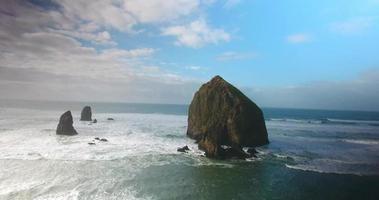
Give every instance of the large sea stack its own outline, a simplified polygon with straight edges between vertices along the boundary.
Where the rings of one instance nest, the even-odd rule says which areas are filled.
[[[73,125],[73,120],[72,115],[70,111],[68,111],[61,115],[58,126],[57,127],[56,134],[61,135],[74,135],[78,134],[74,128]]]
[[[89,106],[85,106],[82,110],[81,115],[81,119],[79,120],[84,121],[92,121],[92,114],[91,107]]]
[[[249,155],[242,150],[242,147],[253,147],[268,144],[268,136],[262,111],[259,107],[235,87],[219,76],[216,76],[210,81],[203,85],[195,94],[189,108],[187,136],[197,141],[200,149],[204,150],[207,157],[223,159],[232,157],[241,158],[249,157]]]

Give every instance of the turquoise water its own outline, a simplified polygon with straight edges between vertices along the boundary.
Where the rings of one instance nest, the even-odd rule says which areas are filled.
[[[226,161],[212,160],[205,158],[194,143],[185,136],[187,105],[124,104],[120,103],[90,103],[98,123],[94,124],[79,121],[80,109],[87,103],[58,102],[1,101],[0,106],[0,199],[377,199],[379,193],[379,113],[375,112],[305,110],[263,108],[269,133],[270,144],[259,148],[258,158],[245,161],[233,160]],[[55,135],[55,129],[60,115],[67,109],[73,110],[74,125],[80,135],[71,137]],[[87,143],[92,141],[94,137],[104,137],[110,141],[90,146]],[[178,153],[175,148],[187,145],[193,150],[189,154]],[[107,117],[113,117],[115,121],[107,121]]]

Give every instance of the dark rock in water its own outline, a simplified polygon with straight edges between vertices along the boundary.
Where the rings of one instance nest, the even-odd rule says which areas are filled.
[[[177,149],[178,152],[186,152],[190,150],[188,146],[187,145],[183,147]]]
[[[87,143],[90,145],[96,145],[96,143],[92,142]]]
[[[256,148],[248,148],[247,153],[248,153],[250,157],[256,157],[254,158],[258,157],[255,155],[259,152],[254,149]]]
[[[92,114],[91,107],[89,106],[85,106],[82,111],[81,114],[81,119],[79,120],[84,121],[92,121]]]
[[[97,123],[97,119],[94,119],[92,123]]]
[[[230,148],[222,149],[224,150],[220,152],[222,153],[218,156],[218,158],[227,159],[244,159],[252,157],[250,156],[252,155],[248,154],[241,149],[243,148],[228,147]]]
[[[115,120],[112,118],[107,118],[107,120]]]
[[[254,149],[256,148],[248,148],[247,153],[251,154],[255,154],[254,155],[258,153],[259,152]]]
[[[104,138],[101,138],[100,141],[104,142],[108,142],[108,140]]]
[[[100,138],[98,137],[93,138],[96,140],[100,140]]]
[[[74,128],[73,125],[73,120],[72,115],[70,111],[68,111],[61,115],[58,126],[57,127],[56,134],[61,135],[74,135],[78,134]]]
[[[223,158],[236,157],[243,158],[249,155],[242,151],[242,146],[249,146],[253,147],[268,144],[269,142],[263,114],[260,108],[240,91],[232,85],[217,75],[210,81],[202,86],[195,94],[189,108],[187,136],[197,141],[199,148],[205,151],[207,157],[216,158]],[[227,144],[232,149],[225,149],[220,147]]]

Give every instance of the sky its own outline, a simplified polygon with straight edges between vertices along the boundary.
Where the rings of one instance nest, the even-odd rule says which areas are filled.
[[[64,0],[0,0],[0,99],[20,99],[66,101],[164,103],[177,104],[189,104],[196,90],[215,75],[219,75],[240,89],[261,107],[274,107],[379,111],[379,0],[323,0],[313,1],[291,0],[279,1],[273,0]]]

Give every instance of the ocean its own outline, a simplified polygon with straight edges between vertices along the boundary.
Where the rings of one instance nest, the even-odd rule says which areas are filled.
[[[214,160],[205,158],[192,139],[186,138],[187,114],[188,105],[108,103],[56,102],[1,100],[0,105],[0,199],[190,199],[354,199],[379,199],[379,112],[339,111],[295,109],[263,108],[271,144],[257,148],[258,153],[257,158],[246,160]],[[55,131],[61,114],[67,110],[71,110],[74,118],[74,126],[79,134],[75,136],[56,136]],[[97,123],[83,122],[79,121],[80,111],[86,105],[90,105]],[[187,145],[192,150],[188,153],[178,153],[177,148]],[[95,141],[96,145],[88,145],[95,137],[106,138],[108,142]],[[115,119],[109,122],[110,117]]]

